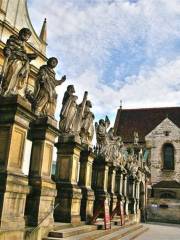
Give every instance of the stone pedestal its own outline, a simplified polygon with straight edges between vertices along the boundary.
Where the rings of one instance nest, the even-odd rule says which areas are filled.
[[[129,207],[129,200],[127,192],[127,175],[123,175],[123,189],[124,203],[124,210],[126,215],[129,215],[129,209],[128,211]]]
[[[80,214],[80,209],[82,196],[81,189],[78,185],[80,166],[80,154],[82,149],[81,146],[76,139],[72,139],[65,138],[67,139],[61,138],[56,145],[57,149],[57,164],[55,178],[56,179],[57,193],[56,203],[61,203],[56,209],[54,213],[55,220],[57,221],[70,222],[75,223],[81,221]]]
[[[139,203],[140,203],[139,199],[140,195],[140,182],[138,181],[136,181],[135,185],[135,189],[136,203],[136,212],[138,212],[139,208]]]
[[[116,173],[116,192],[115,190],[117,197],[117,201],[121,203],[119,204],[123,204],[124,209],[126,207],[124,207],[125,205],[125,199],[123,191],[124,189],[124,181],[123,174],[121,170],[121,168],[117,168]],[[126,195],[126,192],[125,193]]]
[[[95,159],[93,167],[93,189],[95,193],[95,199],[94,210],[96,211],[99,207],[100,203],[101,203],[105,201],[110,203],[110,197],[108,191],[108,174],[109,168],[108,163],[103,160],[105,159]]]
[[[130,176],[128,180],[128,189],[129,205],[129,209],[131,213],[132,214],[136,213],[136,203],[135,188],[135,180],[134,178]]]
[[[80,160],[80,168],[79,181],[79,185],[81,188],[82,192],[81,209],[80,208],[81,220],[84,221],[89,222],[91,219],[93,215],[93,210],[95,197],[94,196],[94,192],[91,188],[92,176],[92,166],[94,159],[94,155],[91,151],[85,150],[84,149],[81,153]]]
[[[18,231],[19,229],[23,229],[25,225],[24,213],[25,209],[26,197],[29,192],[28,179],[22,172],[23,161],[25,160],[24,152],[26,144],[28,130],[30,121],[33,121],[34,115],[32,114],[30,105],[23,99],[19,96],[15,96],[11,97],[0,97],[0,180],[0,227],[3,232],[3,228],[11,230],[14,229]],[[19,235],[19,239],[22,239],[22,231]],[[18,233],[17,235],[16,235],[18,240]]]
[[[53,211],[56,193],[57,193],[56,189],[56,185],[51,179],[51,170],[52,164],[53,150],[55,139],[58,135],[58,131],[56,127],[57,123],[56,121],[48,117],[43,118],[39,118],[34,121],[31,125],[31,127],[29,136],[32,141],[32,148],[30,168],[29,177],[29,182],[31,187],[31,191],[28,197],[26,207],[26,212],[28,220],[28,225],[37,226],[41,222],[41,226],[48,226],[53,225],[54,221],[53,216]]]
[[[111,166],[109,167],[108,180],[108,190],[110,197],[110,210],[111,214],[112,212],[115,208],[117,204],[117,194],[115,193],[116,179],[117,181],[116,174],[116,168],[115,166]]]

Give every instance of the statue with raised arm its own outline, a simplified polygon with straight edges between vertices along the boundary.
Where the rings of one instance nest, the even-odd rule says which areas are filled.
[[[62,103],[62,108],[60,113],[60,117],[59,128],[60,132],[66,134],[71,133],[72,131],[73,124],[76,116],[77,110],[77,104],[76,102],[78,98],[75,94],[75,90],[73,85],[69,85],[64,95]]]
[[[49,58],[46,65],[41,66],[38,72],[36,81],[36,85],[34,95],[34,105],[35,113],[40,116],[49,116],[54,117],[55,109],[56,109],[57,95],[55,88],[60,85],[66,80],[66,76],[62,76],[61,80],[56,80],[56,78],[54,68],[57,66],[58,62],[57,58],[53,57]]]
[[[106,116],[104,121],[104,119],[100,119],[98,124],[96,121],[95,126],[96,133],[97,147],[98,151],[101,152],[103,151],[103,149],[107,143],[107,129],[109,128],[110,124],[109,118]]]
[[[19,32],[18,36],[14,35],[11,35],[7,41],[3,51],[5,58],[1,73],[0,79],[1,89],[1,95],[6,96],[15,95],[19,94],[24,97],[27,83],[28,75],[30,71],[30,61],[36,59],[37,55],[33,53],[27,53],[25,49],[25,45],[31,35],[31,31],[27,28],[22,28]]]
[[[91,101],[87,100],[85,106],[84,114],[82,118],[82,121],[80,134],[82,143],[84,143],[88,145],[91,145],[92,143],[93,138],[94,134],[94,122],[93,124],[94,118],[95,118],[93,113],[91,111],[92,105]]]

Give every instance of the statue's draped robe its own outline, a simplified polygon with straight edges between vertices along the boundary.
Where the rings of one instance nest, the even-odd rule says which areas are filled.
[[[85,110],[84,115],[82,120],[81,133],[83,140],[84,141],[88,143],[91,143],[93,138],[94,132],[94,128],[93,121],[94,119],[93,114],[90,110],[88,106]]]
[[[5,58],[4,64],[6,64],[6,66],[4,66],[4,70],[2,73],[3,77],[2,90],[4,95],[15,94],[19,93],[20,95],[24,95],[23,91],[22,91],[25,87],[28,76],[29,70],[29,60],[26,52],[24,46],[24,42],[20,40],[17,36],[13,35],[7,40],[7,41],[5,49],[9,48],[11,52],[10,56]]]
[[[59,85],[59,81],[55,79],[55,71],[46,65],[44,65],[40,67],[38,74],[36,87],[35,92],[35,99],[36,111],[41,115],[45,115],[54,116],[56,106],[57,96],[55,89],[56,86]]]
[[[73,124],[76,116],[77,110],[77,106],[76,99],[77,101],[77,96],[70,94],[66,91],[64,96],[62,104],[63,104],[60,116],[60,119],[59,128],[62,133],[70,133],[73,128]]]

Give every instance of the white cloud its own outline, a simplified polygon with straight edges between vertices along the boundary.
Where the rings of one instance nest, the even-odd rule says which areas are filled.
[[[124,107],[142,107],[163,106],[178,105],[180,92],[179,88],[180,68],[180,60],[178,57],[179,48],[175,45],[180,37],[180,0],[140,0],[136,3],[130,3],[125,0],[116,0],[112,1],[104,0],[89,1],[63,0],[31,0],[30,10],[33,22],[39,30],[41,19],[46,16],[48,20],[48,32],[49,54],[59,56],[61,69],[63,70],[57,73],[67,73],[68,82],[65,85],[58,88],[59,95],[59,106],[57,112],[59,111],[62,94],[68,84],[73,83],[81,99],[85,90],[89,90],[89,95],[94,105],[94,110],[97,115],[110,114],[115,113],[121,99],[123,99]],[[128,66],[124,64],[124,60],[121,55],[124,49],[133,57],[142,55],[145,60],[135,64],[138,73],[135,76],[130,70],[125,79],[121,79]],[[104,73],[113,60],[112,50],[118,52],[119,58],[114,64],[113,72],[108,72],[109,76],[114,74],[115,79],[109,84]]]

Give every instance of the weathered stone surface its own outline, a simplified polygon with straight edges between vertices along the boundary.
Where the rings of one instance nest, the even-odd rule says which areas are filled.
[[[16,230],[21,229],[25,226],[25,221],[24,216],[26,197],[29,192],[28,179],[22,172],[22,170],[24,155],[23,157],[26,139],[30,121],[34,120],[34,116],[30,110],[30,105],[19,96],[15,96],[11,97],[0,97],[0,142],[1,140],[0,148],[0,160],[1,164],[0,166],[1,170],[0,175],[1,180],[0,185],[0,222],[1,228],[16,229]]]
[[[55,210],[54,215],[56,221],[75,222],[80,222],[81,218],[80,217],[80,208],[82,196],[81,190],[79,186],[77,185],[79,177],[80,162],[80,153],[82,149],[80,144],[72,140],[68,143],[67,141],[63,143],[62,141],[56,144],[57,150],[57,164],[55,178],[57,188],[57,192],[56,203],[61,203]]]
[[[51,179],[51,171],[53,152],[53,148],[55,140],[58,134],[58,131],[56,127],[57,122],[50,118],[47,117],[43,118],[39,118],[33,122],[32,122],[30,130],[29,136],[32,141],[31,165],[29,175],[29,183],[31,187],[31,191],[27,198],[26,211],[28,224],[32,226],[37,226],[41,222],[41,226],[53,226],[54,221],[53,216],[53,210],[54,206],[55,198],[57,194],[56,187],[55,183]],[[42,222],[43,218],[45,220]]]

